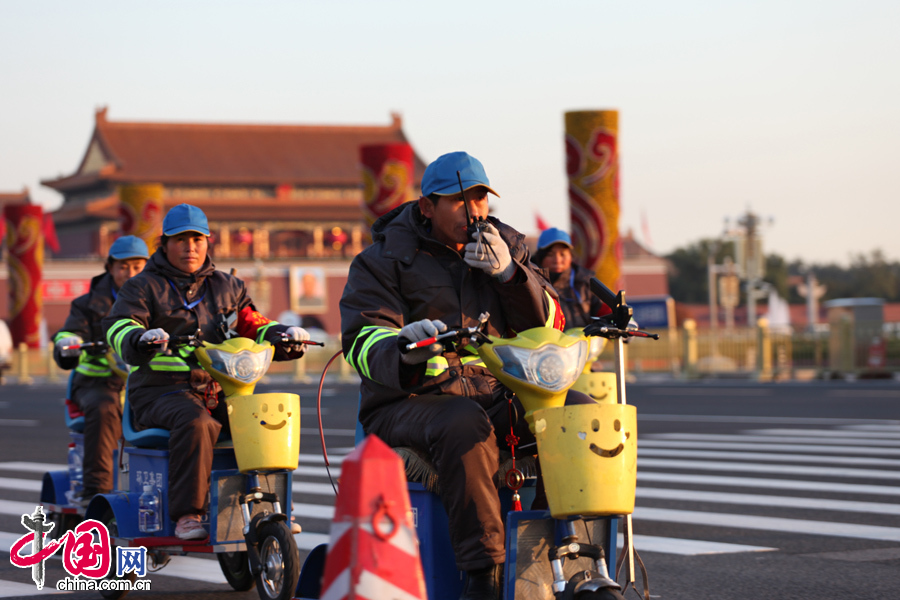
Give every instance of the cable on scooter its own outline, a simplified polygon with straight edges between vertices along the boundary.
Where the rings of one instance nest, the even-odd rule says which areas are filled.
[[[317,398],[317,408],[318,424],[322,449],[326,469],[331,484],[336,496],[340,495],[330,471],[330,464],[328,459],[323,427],[322,418],[321,402],[325,376],[329,367],[338,356],[342,355],[343,351],[336,352],[326,364],[323,370],[318,387]]]

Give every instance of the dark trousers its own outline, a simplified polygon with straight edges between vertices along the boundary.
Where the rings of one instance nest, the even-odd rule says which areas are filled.
[[[85,424],[83,432],[84,438],[83,475],[84,496],[90,496],[99,493],[107,493],[113,490],[113,478],[114,468],[113,453],[122,434],[121,428],[122,412],[119,389],[121,385],[110,385],[106,378],[93,378],[88,384],[78,386],[72,391],[73,400],[80,408],[84,414]]]
[[[475,401],[463,396],[423,395],[409,398],[377,409],[364,424],[367,433],[375,434],[392,447],[408,446],[425,453],[431,458],[438,474],[441,500],[448,515],[450,534],[458,568],[467,572],[505,562],[505,536],[498,493],[499,447],[508,448],[506,438],[513,430],[525,452],[516,451],[517,456],[536,453],[535,439],[529,430],[521,404],[514,398],[512,416],[507,401],[501,401],[486,411]],[[586,394],[570,391],[565,404],[579,404],[594,403]]]
[[[226,420],[223,401],[210,415],[200,394],[185,390],[166,394],[141,405],[140,409],[135,408],[135,419],[142,428],[160,427],[170,430],[168,490],[169,516],[174,522],[184,515],[193,514],[200,515],[206,513],[214,446]]]

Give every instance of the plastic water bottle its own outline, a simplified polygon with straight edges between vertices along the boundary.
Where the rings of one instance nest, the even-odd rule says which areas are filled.
[[[161,530],[161,505],[159,493],[153,484],[146,481],[143,485],[143,492],[139,498],[139,531],[147,533],[152,533]]]
[[[66,498],[70,504],[76,500],[83,487],[83,475],[82,458],[75,443],[73,442],[68,445],[68,470],[70,482],[70,489],[66,494]]]

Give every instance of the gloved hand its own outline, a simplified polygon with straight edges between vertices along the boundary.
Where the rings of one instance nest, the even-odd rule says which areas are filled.
[[[163,340],[168,340],[170,336],[166,331],[160,328],[156,328],[144,332],[140,338],[140,343],[145,343]],[[167,348],[167,342],[159,344],[155,344],[151,347],[157,352],[165,352]]]
[[[81,352],[80,348],[65,348],[68,346],[77,346],[83,343],[83,340],[77,336],[70,336],[61,339],[55,343],[61,357],[69,357],[78,356]]]
[[[303,328],[298,326],[289,326],[284,332],[285,342],[300,342],[309,340],[310,336],[309,332]],[[304,345],[299,343],[294,343],[290,345],[290,349],[294,351],[299,351],[304,349]]]
[[[475,233],[475,241],[466,244],[465,249],[464,261],[471,267],[480,269],[489,275],[498,278],[501,282],[505,282],[512,278],[515,272],[516,266],[511,258],[508,246],[502,238],[495,226],[489,223],[484,230]]]
[[[408,351],[404,348],[408,343],[412,343],[427,339],[447,330],[447,326],[440,320],[423,319],[409,324],[402,328],[399,333],[398,340],[401,346],[401,360],[405,363],[411,365],[422,363],[442,352],[443,348],[440,343],[436,342],[428,346]]]

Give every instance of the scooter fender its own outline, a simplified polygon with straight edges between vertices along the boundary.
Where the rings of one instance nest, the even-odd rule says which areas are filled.
[[[567,586],[564,598],[575,598],[584,591],[596,592],[602,589],[608,588],[617,590],[621,590],[621,586],[611,579],[602,576],[596,573],[591,573],[596,576],[590,579],[585,579],[575,584],[574,586],[570,585]]]
[[[138,515],[139,493],[120,493],[99,494],[92,499],[86,510],[85,519],[93,519],[101,521],[111,509],[116,522],[118,531],[117,538],[125,538],[130,539],[148,536],[138,530]]]
[[[267,514],[259,513],[252,518],[245,537],[249,562],[251,571],[254,577],[258,575],[262,572],[262,567],[259,558],[258,548],[259,538],[258,532],[262,525],[271,522],[287,521],[287,516],[282,513],[273,513]]]
[[[44,472],[40,497],[40,501],[60,505],[68,505],[68,501],[65,496],[65,492],[70,489],[70,482],[68,470],[62,470],[58,471]]]

